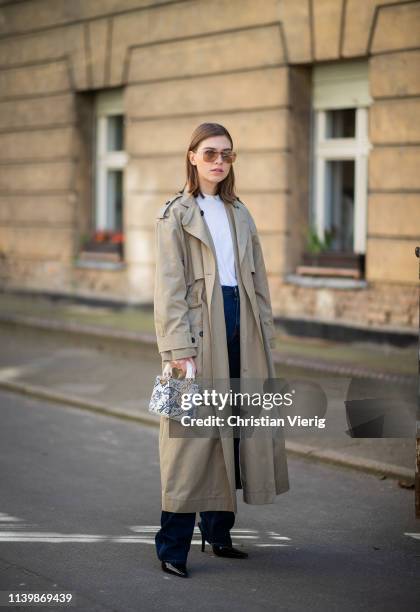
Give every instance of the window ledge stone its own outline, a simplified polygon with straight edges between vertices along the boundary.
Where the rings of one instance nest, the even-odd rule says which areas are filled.
[[[337,278],[317,276],[311,276],[295,274],[288,274],[284,277],[284,281],[287,283],[305,287],[317,288],[348,289],[363,289],[368,287],[368,282],[362,279],[342,278]]]
[[[85,260],[75,260],[74,267],[79,268],[97,269],[110,270],[119,270],[127,268],[127,264],[123,261],[119,262],[109,262],[99,261],[89,260],[91,261]]]

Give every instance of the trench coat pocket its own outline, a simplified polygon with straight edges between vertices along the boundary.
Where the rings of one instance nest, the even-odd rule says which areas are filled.
[[[186,300],[188,307],[188,318],[191,331],[192,331],[194,327],[202,327],[203,321],[203,294],[205,287],[204,278],[197,278],[188,289],[187,292]]]
[[[204,274],[201,276],[196,278],[191,282],[187,288],[186,299],[187,304],[189,308],[193,308],[201,305],[203,301],[203,294],[205,287]]]
[[[196,373],[196,377],[202,376],[203,366],[203,328],[202,324],[198,325],[193,325],[191,328],[191,334],[195,341],[195,345],[197,350],[197,353],[195,357],[195,362],[197,370]]]

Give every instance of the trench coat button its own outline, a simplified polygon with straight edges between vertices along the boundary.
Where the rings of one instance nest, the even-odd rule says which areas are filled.
[[[195,338],[193,337],[192,336],[191,340],[194,344],[195,342]]]
[[[204,211],[202,210],[200,210],[201,217],[202,216],[204,215]]]
[[[200,337],[204,336],[203,335],[203,331],[200,331],[199,334]]]

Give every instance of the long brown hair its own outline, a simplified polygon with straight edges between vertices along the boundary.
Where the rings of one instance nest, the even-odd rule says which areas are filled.
[[[197,167],[190,163],[188,154],[190,150],[196,152],[200,143],[205,139],[213,136],[217,136],[221,135],[226,136],[229,140],[233,150],[233,141],[228,131],[223,125],[216,123],[202,123],[194,130],[186,155],[186,169],[187,179],[184,185],[183,192],[187,186],[187,189],[194,197],[201,193],[199,184]],[[237,198],[235,191],[235,178],[232,164],[228,174],[225,179],[218,184],[217,193],[225,203],[233,204]]]

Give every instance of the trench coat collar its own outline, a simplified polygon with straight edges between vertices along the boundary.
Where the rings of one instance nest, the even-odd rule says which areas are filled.
[[[189,210],[183,215],[182,224],[185,230],[205,243],[212,253],[216,262],[216,254],[213,241],[201,214],[200,208],[194,196],[188,192],[184,192],[181,198],[181,204]],[[247,218],[245,212],[240,205],[236,202],[232,204],[225,204],[225,206],[232,206],[234,220],[236,231],[239,259],[239,265],[242,265],[243,260],[246,249],[249,231]]]

